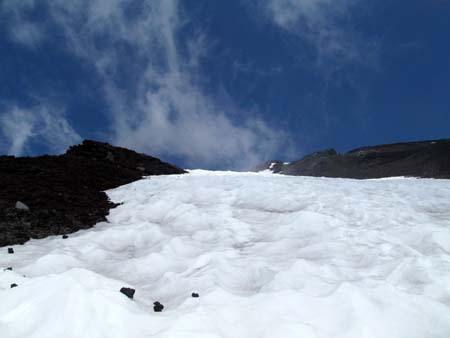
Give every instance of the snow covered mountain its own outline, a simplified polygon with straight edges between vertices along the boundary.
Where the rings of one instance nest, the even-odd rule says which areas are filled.
[[[376,180],[333,179],[249,173],[194,171],[187,175],[153,176],[107,191],[112,201],[121,204],[110,211],[107,222],[98,223],[94,228],[76,232],[64,240],[60,235],[32,241],[0,250],[0,338],[59,337],[125,337],[284,338],[293,337],[316,338],[335,337],[358,338],[450,338],[450,180],[396,178]],[[135,288],[134,300],[118,291],[123,287]],[[154,312],[152,304],[158,300],[164,307],[163,312]]]

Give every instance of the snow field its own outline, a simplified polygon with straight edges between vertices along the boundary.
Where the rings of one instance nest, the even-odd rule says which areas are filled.
[[[22,246],[14,246],[15,254],[10,256],[5,248],[0,248],[0,268],[13,267],[13,271],[0,271],[0,338],[41,337],[142,337],[275,338],[279,337],[418,338],[450,338],[450,180],[411,179],[359,180],[294,177],[266,174],[197,171],[185,175],[152,177],[109,191],[110,199],[122,205],[112,210],[107,223],[101,223],[92,229],[75,233],[64,240],[60,236],[30,241]],[[124,286],[136,288],[135,300],[130,300],[118,291]],[[153,301],[160,301],[166,308],[160,313],[153,312]],[[191,298],[191,292],[198,292],[201,298]],[[18,287],[10,289],[11,283],[18,283]]]

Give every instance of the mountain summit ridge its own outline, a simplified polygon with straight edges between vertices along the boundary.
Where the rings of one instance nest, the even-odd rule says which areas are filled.
[[[450,139],[398,143],[361,147],[354,149],[342,154],[332,148],[312,153],[296,161],[285,164],[279,161],[266,162],[250,171],[268,170],[273,163],[277,163],[270,169],[275,173],[297,176],[307,176],[364,179],[400,176],[428,178],[450,179]]]

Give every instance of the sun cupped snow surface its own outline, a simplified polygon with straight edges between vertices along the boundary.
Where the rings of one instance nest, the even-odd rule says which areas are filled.
[[[13,269],[0,272],[0,338],[40,337],[108,337],[283,338],[292,337],[417,338],[450,337],[450,181],[421,179],[358,180],[294,177],[266,174],[193,171],[187,175],[150,177],[107,192],[110,198],[121,205],[111,211],[108,223],[99,223],[92,229],[78,232],[65,239],[58,237],[30,241],[21,246],[13,246],[15,254],[7,254],[7,248],[0,248],[0,267]],[[133,301],[118,291],[123,287],[136,288]],[[165,305],[162,312],[152,311],[155,300]],[[199,298],[191,297],[192,292],[199,293]]]

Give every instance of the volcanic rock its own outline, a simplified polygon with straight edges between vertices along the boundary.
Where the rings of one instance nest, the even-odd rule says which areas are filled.
[[[133,299],[135,293],[135,289],[124,287],[123,286],[120,290],[121,293],[125,294],[128,298]]]
[[[162,312],[162,311],[164,308],[164,306],[159,302],[157,301],[153,303],[154,305],[154,312]]]
[[[148,175],[183,174],[184,170],[153,157],[100,142],[85,140],[82,144],[71,147],[65,154],[57,156],[22,157],[0,156],[0,247],[15,244],[22,244],[31,238],[42,238],[52,235],[62,235],[89,228],[98,222],[105,221],[110,209],[115,206],[103,191],[127,184]],[[17,200],[29,207],[27,212],[16,208]]]

